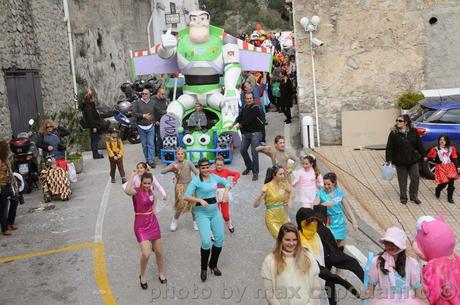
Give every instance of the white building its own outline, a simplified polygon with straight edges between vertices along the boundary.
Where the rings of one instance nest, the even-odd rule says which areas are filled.
[[[151,0],[152,13],[149,25],[149,36],[152,46],[160,42],[161,36],[168,28],[172,28],[172,32],[177,32],[188,24],[187,23],[188,13],[199,8],[198,0]]]

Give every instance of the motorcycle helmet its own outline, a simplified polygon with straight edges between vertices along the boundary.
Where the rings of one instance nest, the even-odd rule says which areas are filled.
[[[126,113],[130,111],[132,107],[132,104],[128,101],[119,101],[117,105],[119,111],[123,113]]]

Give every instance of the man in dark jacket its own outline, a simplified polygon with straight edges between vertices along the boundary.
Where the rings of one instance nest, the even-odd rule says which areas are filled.
[[[242,175],[248,175],[252,169],[253,176],[252,180],[254,181],[258,180],[259,169],[258,154],[256,149],[260,144],[262,137],[262,131],[264,127],[264,120],[260,108],[254,102],[254,96],[252,92],[245,92],[245,103],[240,113],[231,128],[235,126],[241,130],[242,136],[242,141],[240,149],[240,152],[244,160],[246,168],[242,173]],[[251,149],[252,161],[247,150],[251,144]]]
[[[160,121],[162,116],[166,114],[168,105],[168,101],[166,97],[166,92],[164,88],[160,87],[157,91],[156,95],[152,99],[154,103],[153,107],[154,107],[155,134],[154,144],[156,156],[160,156],[160,150],[162,147],[162,140],[160,134]]]
[[[142,97],[133,103],[133,115],[137,118],[138,130],[142,146],[145,159],[148,164],[153,168],[155,167],[155,156],[154,139],[155,135],[154,112],[154,101],[150,97],[150,91],[146,88],[141,93]]]
[[[99,153],[98,148],[98,144],[100,140],[101,135],[104,131],[107,126],[105,125],[98,112],[96,108],[93,94],[91,90],[88,90],[88,93],[86,94],[84,103],[82,108],[84,120],[87,128],[88,128],[90,135],[91,143],[91,147],[94,159],[99,159],[103,158],[103,155]]]
[[[329,305],[333,305],[337,304],[336,295],[335,284],[338,284],[344,287],[354,295],[359,298],[359,293],[353,285],[338,275],[331,272],[332,267],[348,270],[352,272],[362,281],[364,280],[364,271],[356,259],[344,253],[342,249],[337,246],[337,243],[331,231],[324,225],[322,216],[314,212],[314,210],[309,208],[300,208],[296,215],[296,220],[299,230],[302,231],[302,222],[305,221],[307,223],[316,222],[317,229],[316,232],[320,238],[323,250],[325,267],[318,262],[320,269],[319,277],[326,281],[326,288],[328,293]]]
[[[419,136],[416,132],[415,128],[411,128],[411,121],[408,115],[397,116],[395,128],[394,126],[389,135],[386,148],[386,162],[395,165],[397,173],[400,192],[400,200],[402,204],[406,204],[408,199],[407,196],[407,182],[408,176],[410,177],[409,194],[410,200],[419,205],[422,202],[418,199],[419,179],[419,163],[425,154],[425,151]]]

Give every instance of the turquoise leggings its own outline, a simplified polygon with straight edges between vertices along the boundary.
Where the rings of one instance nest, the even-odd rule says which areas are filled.
[[[214,245],[217,247],[222,247],[224,240],[224,223],[221,212],[219,210],[217,204],[209,204],[208,207],[199,206],[195,206],[195,220],[198,226],[201,240],[202,243],[201,248],[207,250],[212,247],[211,234],[211,230],[214,235],[215,240]]]

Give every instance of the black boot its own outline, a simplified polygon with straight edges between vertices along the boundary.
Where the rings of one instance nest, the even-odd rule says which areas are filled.
[[[221,271],[217,268],[217,265],[220,254],[222,250],[222,247],[218,247],[214,246],[212,248],[211,258],[209,263],[209,267],[210,267],[212,273],[217,276],[221,276],[222,275]]]
[[[441,197],[441,192],[444,188],[447,185],[443,184],[438,184],[436,187],[435,191],[434,189],[434,196],[435,194],[436,198],[440,199],[438,198]]]
[[[452,188],[448,188],[447,190],[448,198],[448,202],[453,204],[454,203],[455,203],[453,199],[453,196],[455,188],[453,186]]]
[[[206,250],[205,250],[201,248],[201,272],[200,277],[203,282],[205,282],[207,278],[207,267],[210,254],[211,250],[210,249]]]

